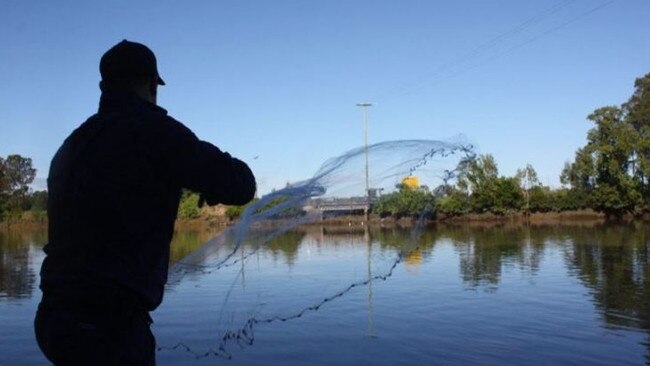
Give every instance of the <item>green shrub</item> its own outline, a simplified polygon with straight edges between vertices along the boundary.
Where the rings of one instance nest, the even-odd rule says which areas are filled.
[[[188,191],[184,191],[181,198],[178,211],[178,218],[185,219],[193,219],[199,217],[199,205],[198,207],[199,199],[199,195],[195,193]]]

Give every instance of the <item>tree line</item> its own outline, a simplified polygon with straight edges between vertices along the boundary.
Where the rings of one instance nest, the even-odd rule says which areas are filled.
[[[594,124],[587,134],[587,144],[576,151],[573,161],[567,161],[559,177],[564,188],[555,189],[542,185],[533,166],[529,164],[519,170],[513,177],[500,176],[493,155],[487,154],[459,162],[457,179],[455,185],[442,185],[430,191],[426,186],[414,189],[404,185],[398,185],[397,190],[380,198],[374,208],[375,213],[382,215],[412,215],[426,210],[447,215],[458,215],[489,212],[497,214],[520,211],[539,212],[577,210],[590,208],[614,218],[627,214],[639,215],[650,212],[650,73],[634,81],[635,89],[628,101],[619,106],[607,106],[597,109],[586,118]]]
[[[500,215],[517,212],[555,212],[593,208],[582,193],[570,188],[553,189],[541,183],[533,166],[529,164],[518,170],[514,176],[510,177],[499,175],[497,164],[492,154],[485,154],[470,160],[461,161],[456,183],[452,185],[441,185],[432,190],[425,186],[413,188],[399,183],[395,192],[381,196],[373,207],[372,212],[381,216],[407,216],[425,213],[432,215],[457,216],[475,213],[490,213]]]
[[[635,80],[633,96],[619,106],[607,106],[597,109],[586,118],[594,124],[588,132],[586,145],[577,150],[572,161],[567,161],[560,174],[562,188],[553,189],[541,183],[533,166],[529,164],[518,170],[514,176],[504,176],[499,174],[497,163],[491,153],[460,161],[454,184],[446,184],[430,189],[426,186],[414,187],[409,184],[399,184],[394,192],[380,196],[373,208],[373,213],[383,216],[390,215],[412,215],[424,212],[438,213],[448,216],[476,213],[541,212],[592,209],[610,216],[620,216],[626,214],[639,215],[650,211],[650,73]],[[32,160],[18,155],[10,155],[6,158],[0,157],[0,219],[21,218],[26,211],[42,217],[46,208],[47,192],[29,190],[37,171],[32,166]],[[198,208],[200,201],[198,194],[183,192],[179,208],[179,218],[196,218],[200,216]],[[227,209],[226,214],[231,219],[237,219],[245,207],[235,206]]]

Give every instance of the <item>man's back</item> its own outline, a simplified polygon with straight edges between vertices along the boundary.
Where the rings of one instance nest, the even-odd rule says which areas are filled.
[[[50,201],[48,206],[50,243],[45,248],[47,255],[42,271],[42,287],[46,291],[50,288],[96,281],[118,283],[137,295],[146,309],[151,310],[160,303],[169,260],[169,246],[182,188],[190,188],[203,193],[209,202],[244,203],[251,199],[255,189],[254,177],[245,164],[220,151],[215,147],[199,140],[184,126],[166,115],[166,111],[131,95],[103,95],[99,113],[85,122],[66,140],[53,159],[48,182]]]

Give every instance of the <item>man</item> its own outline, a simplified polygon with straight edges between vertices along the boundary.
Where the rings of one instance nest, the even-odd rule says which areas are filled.
[[[35,321],[36,339],[46,357],[56,365],[155,365],[155,341],[149,327],[152,321],[148,314],[161,303],[168,272],[169,248],[182,188],[198,192],[208,204],[244,204],[253,198],[256,187],[255,178],[246,164],[206,142],[198,140],[192,132],[156,105],[157,87],[165,84],[158,73],[156,59],[152,51],[144,45],[124,40],[107,51],[100,60],[101,94],[98,113],[92,116],[67,138],[52,160],[48,180],[49,243],[43,248],[47,255],[41,269],[41,287],[43,295]]]

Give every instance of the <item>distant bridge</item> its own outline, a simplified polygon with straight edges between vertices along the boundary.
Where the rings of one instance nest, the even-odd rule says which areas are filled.
[[[367,214],[369,212],[376,201],[376,198],[360,197],[350,197],[348,198],[324,198],[314,199],[309,202],[308,205],[312,209],[319,210],[322,214],[331,213],[356,212]]]

